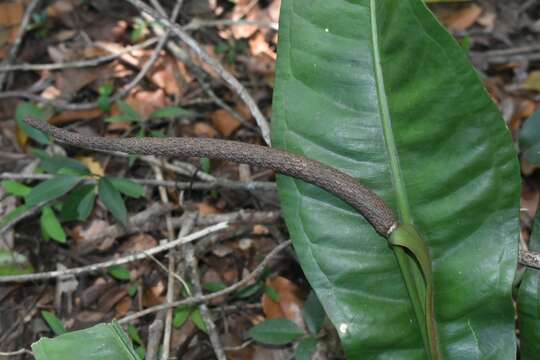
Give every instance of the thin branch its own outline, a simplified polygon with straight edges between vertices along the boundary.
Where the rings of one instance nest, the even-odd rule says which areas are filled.
[[[256,26],[260,28],[269,28],[276,31],[278,30],[278,23],[268,21],[246,20],[221,19],[217,20],[206,20],[195,18],[182,28],[183,30],[187,31],[191,31],[196,30],[207,27],[233,26],[237,26],[252,25]]]
[[[276,191],[276,186],[274,182],[258,181],[236,181],[214,178],[215,180],[208,182],[193,182],[183,181],[161,180],[151,179],[125,178],[128,180],[147,186],[161,186],[180,189],[178,190],[213,190],[221,188],[227,188],[235,190],[245,190],[250,191],[255,190]],[[24,174],[4,172],[0,174],[0,180],[13,180],[24,181],[47,180],[54,178],[56,175],[48,174]],[[96,184],[98,180],[92,179],[87,179],[82,182],[85,184]]]
[[[199,304],[199,311],[208,331],[208,334],[215,354],[218,360],[226,360],[225,352],[222,345],[211,313],[206,304],[203,302]],[[185,261],[191,270],[191,278],[195,295],[196,296],[202,296],[203,294],[202,288],[198,271],[197,261],[193,245],[190,243],[183,246]]]
[[[85,273],[89,273],[108,268],[114,265],[120,265],[147,258],[149,255],[153,255],[171,249],[176,246],[196,240],[215,232],[228,228],[228,223],[221,223],[201,230],[182,238],[155,247],[151,249],[103,262],[86,266],[75,268],[31,274],[19,275],[0,276],[0,283],[13,282],[24,282],[50,279],[72,275],[79,275]]]
[[[127,323],[144,316],[159,311],[180,306],[185,306],[199,304],[203,302],[207,302],[216,298],[224,296],[234,292],[248,284],[253,279],[261,274],[271,260],[290,245],[291,241],[289,240],[276,246],[261,262],[255,269],[240,281],[220,291],[214,292],[207,295],[196,296],[174,302],[154,306],[133,314],[127,316],[117,321],[120,323]]]
[[[6,65],[11,64],[14,60],[21,45],[25,34],[28,27],[30,23],[32,13],[39,4],[40,0],[32,0],[26,9],[25,13],[22,19],[20,27],[15,40],[9,51],[6,60],[1,64]],[[0,73],[0,90],[4,89],[4,83],[8,73]]]
[[[297,178],[320,187],[328,191],[349,204],[362,214],[381,236],[388,237],[390,231],[398,225],[394,213],[379,196],[349,175],[315,160],[277,149],[240,142],[214,139],[192,138],[136,138],[114,139],[102,137],[86,136],[64,130],[33,118],[25,118],[26,123],[52,136],[58,141],[71,145],[97,151],[120,151],[136,154],[153,155],[163,157],[206,157],[215,159],[233,161],[259,167],[270,168],[282,174]]]
[[[233,76],[216,60],[210,56],[207,52],[203,50],[197,42],[177,24],[170,22],[168,18],[160,14],[143,2],[139,0],[126,0],[140,11],[144,12],[157,19],[158,19],[171,29],[171,31],[183,41],[186,45],[190,47],[197,56],[206,63],[215,69],[224,81],[228,84],[230,88],[236,92],[250,110],[258,125],[261,131],[263,139],[270,146],[270,129],[267,121],[254,100],[241,83]]]
[[[158,42],[158,37],[153,37],[139,44],[126,47],[120,51],[91,59],[77,61],[42,64],[34,64],[28,63],[9,65],[0,67],[0,72],[21,71],[42,71],[46,70],[51,71],[72,68],[94,67],[106,62],[114,60],[126,54],[133,52],[133,51],[143,49],[155,44]]]
[[[24,354],[31,355],[32,357],[33,353],[30,350],[26,349],[23,348],[15,351],[7,352],[0,352],[0,357],[6,357],[13,356],[26,355]]]

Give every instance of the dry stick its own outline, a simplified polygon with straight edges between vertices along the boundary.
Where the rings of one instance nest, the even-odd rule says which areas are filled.
[[[92,59],[67,62],[54,63],[36,64],[28,63],[9,65],[0,67],[0,72],[19,71],[40,71],[47,70],[49,71],[66,69],[71,68],[75,68],[94,67],[106,62],[114,60],[133,51],[146,48],[158,42],[158,37],[153,37],[139,44],[129,46],[118,52],[98,57]]]
[[[147,257],[170,249],[176,246],[196,240],[215,232],[228,228],[228,223],[219,223],[191,234],[183,238],[157,246],[148,250],[132,254],[122,257],[99,263],[81,267],[33,274],[18,275],[0,276],[0,283],[13,282],[24,282],[57,278],[72,275],[78,275],[104,269],[114,265],[120,265],[147,258]]]
[[[229,180],[225,181],[197,182],[164,180],[148,179],[130,178],[125,179],[147,186],[161,186],[175,188],[182,190],[213,190],[221,188],[229,188],[235,190],[257,190],[276,191],[276,185],[274,182],[264,181],[233,181]],[[0,180],[17,180],[21,181],[48,180],[54,178],[56,175],[48,174],[24,174],[4,172],[5,173],[0,173]],[[84,184],[96,184],[98,180],[92,179],[88,179],[83,181]],[[167,164],[161,167],[167,168]],[[152,163],[151,165],[156,165]]]
[[[249,94],[243,85],[233,76],[216,60],[206,53],[192,37],[188,34],[177,24],[170,22],[168,18],[160,14],[143,2],[139,0],[125,0],[134,6],[139,10],[146,13],[162,22],[169,27],[172,32],[177,36],[199,56],[204,62],[213,67],[216,71],[229,86],[233,90],[236,92],[250,110],[258,125],[261,131],[262,136],[266,143],[270,146],[270,129],[267,121],[254,100]]]
[[[249,164],[253,166],[269,168],[285,175],[294,177],[323,188],[348,203],[363,215],[379,234],[386,238],[397,225],[394,213],[379,196],[352,177],[336,169],[317,161],[284,151],[257,145],[225,140],[193,138],[140,138],[112,139],[103,137],[85,136],[58,128],[50,125],[45,122],[27,117],[26,123],[52,136],[58,141],[71,145],[97,151],[119,151],[137,154],[153,155],[163,157],[203,157]]]
[[[31,16],[34,10],[37,6],[41,0],[33,0],[28,6],[23,17],[19,30],[14,43],[11,47],[9,51],[8,55],[6,59],[3,63],[8,65],[12,63],[16,56],[21,44],[31,19]],[[7,76],[7,73],[0,73],[0,91],[3,89],[5,80]]]
[[[199,306],[200,313],[208,331],[208,334],[215,354],[218,360],[227,360],[225,354],[224,350],[222,345],[211,313],[206,304],[203,301]],[[185,260],[191,271],[191,278],[195,295],[196,296],[202,296],[203,292],[198,271],[197,261],[193,244],[190,243],[183,245]]]
[[[270,261],[283,250],[287,248],[291,243],[290,239],[287,241],[282,243],[277,246],[269,253],[266,256],[255,269],[240,281],[222,290],[201,296],[196,296],[173,302],[154,306],[127,316],[117,321],[122,324],[130,322],[134,320],[152,313],[166,309],[182,306],[186,306],[198,304],[212,300],[216,298],[224,296],[234,292],[248,284],[251,281],[262,273]]]

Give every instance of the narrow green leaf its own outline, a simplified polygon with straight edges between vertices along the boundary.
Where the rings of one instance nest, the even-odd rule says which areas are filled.
[[[8,224],[27,211],[28,211],[28,206],[26,205],[20,205],[14,209],[6,215],[1,219],[0,220],[0,229],[1,229]]]
[[[40,166],[47,172],[51,174],[58,174],[66,169],[69,169],[79,175],[84,176],[90,175],[90,171],[85,165],[78,161],[74,159],[65,156],[59,155],[48,155],[45,151],[38,149],[32,149],[31,153],[39,159],[41,160]]]
[[[53,339],[43,338],[32,345],[32,351],[37,360],[66,360],[70,359],[93,360],[140,360],[139,356],[134,349],[130,340],[117,323],[114,322],[110,324],[99,324],[93,327],[87,329],[69,332],[59,336]]]
[[[136,327],[131,324],[129,324],[128,327],[128,334],[132,341],[137,344],[139,345],[143,345],[140,336]]]
[[[207,291],[213,293],[213,292],[217,292],[223,290],[228,287],[223,283],[219,282],[210,282],[202,285],[202,288]]]
[[[33,273],[33,268],[26,256],[17,252],[1,249],[0,250],[0,276],[15,275]]]
[[[211,161],[209,158],[203,157],[204,158],[200,158],[200,164],[202,171],[206,173],[210,173],[211,169]]]
[[[256,283],[240,290],[235,294],[235,297],[241,299],[245,299],[250,297],[256,294],[262,290],[263,286],[263,285],[260,281]]]
[[[16,181],[10,180],[5,180],[0,183],[0,186],[8,193],[17,196],[23,197],[27,196],[30,192],[31,188],[24,185]]]
[[[60,215],[61,221],[71,221],[76,220],[85,221],[91,213],[94,206],[96,194],[96,186],[89,184],[76,187],[75,189],[70,192],[63,203]]]
[[[144,195],[145,192],[144,187],[139,184],[128,179],[122,178],[116,178],[106,177],[110,182],[118,191],[127,196],[134,198],[138,198]]]
[[[152,112],[149,116],[149,118],[153,119],[162,118],[173,118],[185,116],[192,116],[193,114],[192,112],[186,109],[179,107],[165,107]]]
[[[137,293],[138,289],[138,285],[136,283],[132,283],[128,288],[128,294],[130,297],[134,297]]]
[[[99,180],[98,185],[98,191],[100,200],[118,221],[126,227],[128,223],[127,210],[125,206],[124,201],[118,191],[107,178],[104,177]]]
[[[56,216],[53,210],[49,207],[44,207],[41,214],[40,221],[41,227],[43,231],[47,236],[60,243],[66,243],[66,235],[60,222]]]
[[[57,335],[61,335],[66,333],[66,331],[61,321],[52,313],[48,311],[41,311],[42,316],[49,326],[56,336]]]
[[[60,175],[52,179],[44,181],[34,187],[26,197],[26,204],[29,206],[33,206],[43,202],[48,202],[62,196],[68,192],[82,180],[79,176],[69,175]]]
[[[311,291],[304,305],[303,314],[304,321],[310,333],[315,334],[319,333],[323,326],[326,318],[326,314],[315,292]]]
[[[48,144],[49,140],[48,136],[44,133],[26,124],[23,120],[27,117],[31,117],[35,118],[39,120],[46,121],[44,112],[40,108],[35,105],[31,103],[25,102],[21,102],[17,107],[15,116],[17,124],[21,130],[29,136],[29,137],[42,144]]]
[[[191,319],[198,329],[206,333],[208,333],[208,330],[206,324],[203,319],[199,308],[196,308],[193,312],[191,316]]]
[[[273,319],[271,320],[267,320],[257,325],[249,330],[249,335],[255,340],[262,343],[272,345],[284,345],[293,341],[305,333],[293,322],[287,319]]]
[[[301,340],[298,345],[295,352],[295,360],[311,360],[314,353],[316,349],[318,341],[316,338],[312,337],[308,337],[308,338]]]
[[[108,273],[114,278],[121,281],[128,281],[131,279],[131,275],[129,270],[125,267],[121,265],[114,265],[108,268]]]
[[[190,306],[183,306],[176,308],[174,312],[173,323],[173,327],[177,328],[181,327],[189,318],[194,308]]]
[[[138,112],[126,102],[122,100],[117,100],[117,104],[120,110],[125,117],[125,121],[126,120],[133,122],[139,122],[142,120]]]
[[[269,286],[265,286],[265,293],[269,298],[275,302],[280,302],[280,298],[279,293],[276,292],[276,290]]]

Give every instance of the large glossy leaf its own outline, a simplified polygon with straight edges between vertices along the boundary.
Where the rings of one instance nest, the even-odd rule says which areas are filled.
[[[518,299],[520,338],[520,350],[521,360],[537,360],[540,353],[540,269],[528,268],[523,276],[518,295]],[[538,252],[540,249],[540,213],[537,209],[537,212],[528,246],[529,250]]]
[[[383,197],[398,213],[402,222],[414,223],[428,243],[432,258],[436,315],[443,359],[511,359],[515,357],[514,321],[510,291],[517,260],[519,188],[519,170],[511,140],[503,121],[462,50],[420,0],[282,0],[276,84],[273,106],[273,145],[317,159],[357,177]],[[279,177],[278,183],[284,214],[303,269],[339,333],[348,359],[426,359],[418,324],[395,257],[385,240],[351,207],[323,190],[293,178]]]
[[[71,360],[75,359],[82,360],[139,360],[138,356],[133,348],[130,340],[117,323],[111,323],[109,324],[100,324],[87,329],[66,333],[53,339],[43,338],[32,345],[33,353],[37,360]]]

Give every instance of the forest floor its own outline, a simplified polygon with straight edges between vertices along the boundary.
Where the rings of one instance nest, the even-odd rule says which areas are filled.
[[[129,325],[129,333],[136,346],[151,351],[146,344],[152,341],[162,344],[172,359],[214,359],[217,345],[233,360],[266,360],[291,359],[290,347],[266,347],[248,340],[247,330],[265,319],[286,318],[305,329],[304,304],[311,291],[291,247],[281,246],[282,251],[271,251],[289,238],[281,216],[273,171],[208,159],[161,159],[89,152],[53,144],[43,146],[19,126],[15,119],[22,114],[32,114],[81,133],[119,137],[145,135],[223,138],[264,145],[260,124],[271,117],[280,0],[184,0],[176,20],[201,48],[242,84],[237,89],[224,83],[221,69],[201,61],[193,47],[165,37],[159,24],[126,1],[90,0],[13,0],[0,3],[0,179],[33,186],[51,177],[53,169],[77,159],[95,175],[123,179],[120,201],[99,201],[85,209],[83,219],[58,209],[92,191],[95,181],[89,179],[87,187],[47,208],[37,206],[7,220],[5,216],[22,204],[20,195],[29,189],[23,186],[0,192],[0,274],[30,269],[36,273],[80,267],[121,259],[131,253],[155,248],[164,240],[197,233],[199,239],[187,250],[192,256],[180,256],[178,251],[161,252],[139,261],[116,264],[98,272],[83,271],[76,276],[52,274],[49,278],[0,285],[0,352],[21,352],[9,358],[33,358],[26,351],[39,337],[55,335],[54,323],[71,331],[114,319]],[[518,147],[521,128],[540,106],[540,3],[535,0],[480,0],[430,5],[435,14],[464,47],[500,109]],[[539,200],[540,173],[536,164],[522,158],[522,243],[526,244]],[[207,302],[218,330],[207,328],[195,303],[168,309],[158,305],[187,298],[202,290],[207,294],[223,291]],[[335,330],[326,321],[315,359],[343,359]],[[176,1],[150,1],[151,6],[172,16]],[[240,97],[248,94],[255,101],[248,106]],[[219,331],[219,345],[211,334]],[[227,220],[224,231],[215,228]],[[36,172],[37,167],[48,167],[45,172]],[[163,331],[152,331],[161,322]],[[128,228],[118,224],[129,220]],[[258,108],[262,115],[253,117]]]

